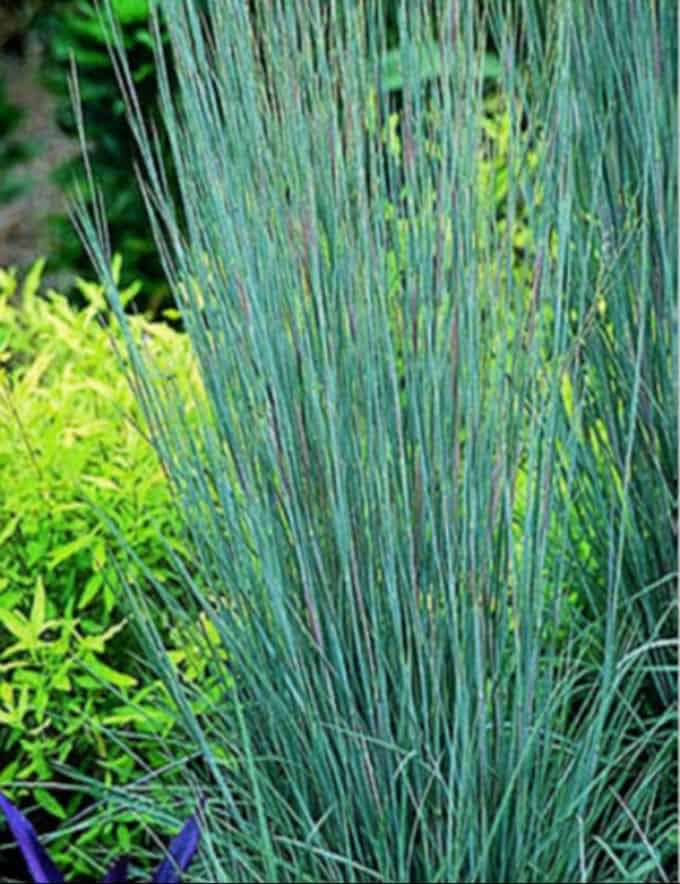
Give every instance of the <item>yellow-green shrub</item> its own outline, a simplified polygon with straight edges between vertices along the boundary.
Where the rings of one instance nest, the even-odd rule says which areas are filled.
[[[134,669],[134,636],[126,621],[123,594],[106,522],[114,526],[158,580],[168,585],[168,545],[183,556],[182,538],[168,485],[151,446],[140,429],[141,416],[115,351],[116,334],[109,325],[101,288],[80,281],[79,287],[88,305],[78,312],[57,292],[39,293],[43,263],[38,261],[21,285],[14,272],[0,269],[0,781],[68,784],[56,765],[62,762],[112,785],[127,783],[155,766],[154,741],[172,731],[173,719],[162,709],[160,684],[142,684]],[[189,346],[181,333],[140,316],[132,319],[133,326],[159,358],[171,361],[180,386],[195,382]],[[82,795],[48,787],[29,790],[46,813],[64,820],[82,804]],[[187,635],[168,631],[168,641],[177,641],[173,662],[186,670],[186,678],[200,678],[203,700],[210,695],[210,681],[183,655]],[[135,751],[144,766],[101,733],[122,723],[133,735]],[[125,848],[132,831],[123,824],[94,834],[100,844]],[[50,847],[56,858],[71,845],[65,840]]]

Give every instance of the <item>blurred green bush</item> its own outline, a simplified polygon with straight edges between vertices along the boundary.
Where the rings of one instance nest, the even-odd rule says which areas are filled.
[[[78,281],[88,307],[78,312],[59,293],[38,294],[43,262],[38,262],[20,286],[15,273],[0,269],[0,782],[45,783],[25,793],[17,787],[12,796],[31,795],[49,816],[66,819],[83,807],[83,794],[66,790],[70,779],[58,765],[68,765],[111,786],[126,784],[160,766],[159,739],[167,747],[172,741],[173,717],[164,711],[162,688],[156,680],[143,685],[134,659],[135,637],[127,624],[120,586],[121,574],[134,579],[135,563],[116,565],[104,520],[129,543],[159,581],[167,583],[169,546],[185,558],[180,528],[167,483],[152,448],[136,424],[140,417],[132,391],[112,346],[118,334],[109,328],[101,287]],[[202,680],[197,710],[225,685],[211,682],[198,650],[206,629],[196,622],[193,635],[168,625],[163,633],[174,647],[170,659],[188,681]],[[171,359],[180,387],[196,382],[187,340],[161,322],[150,322],[140,316],[131,321],[152,352]],[[69,854],[68,864],[84,874],[95,872],[73,858],[88,839],[112,850],[123,848],[140,830],[140,822],[103,823],[51,846],[55,858]],[[134,753],[106,739],[106,729],[115,725],[128,729]],[[132,298],[137,284],[126,292]]]
[[[140,279],[144,284],[141,308],[158,310],[167,292],[140,191],[135,180],[134,165],[137,151],[134,137],[125,118],[125,110],[107,44],[107,29],[94,3],[89,0],[57,0],[35,22],[44,46],[43,78],[46,85],[57,99],[56,116],[59,127],[68,135],[77,136],[77,128],[69,83],[73,61],[77,67],[78,87],[84,115],[89,156],[106,204],[113,247],[126,256],[125,271],[129,280]],[[115,0],[112,4],[127,53],[132,63],[134,80],[144,107],[150,111],[155,101],[157,88],[151,35],[147,26],[148,0]],[[86,273],[91,265],[67,216],[52,218],[53,252],[51,258],[64,267]],[[79,155],[55,171],[55,179],[67,194],[71,194],[75,186],[88,190],[82,160]]]
[[[33,145],[17,137],[16,131],[21,121],[23,114],[21,109],[8,100],[4,82],[0,78],[0,205],[8,202],[22,193],[27,186],[27,182],[18,174],[17,167],[32,156],[34,149]]]

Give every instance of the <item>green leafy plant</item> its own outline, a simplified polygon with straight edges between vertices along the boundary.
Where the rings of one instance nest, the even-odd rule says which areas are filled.
[[[585,341],[600,320],[598,291],[611,285],[624,318],[630,294],[611,265],[598,261],[599,243],[583,219],[601,206],[602,187],[616,194],[652,194],[660,143],[673,142],[673,119],[651,76],[661,35],[674,28],[666,5],[596,0],[588,6],[599,27],[589,28],[574,4],[557,4],[548,28],[536,4],[489,3],[501,66],[497,88],[504,111],[495,131],[507,159],[501,170],[485,155],[484,58],[470,3],[400,3],[403,104],[398,142],[385,150],[392,106],[380,73],[389,44],[367,4],[345,4],[342,24],[333,19],[334,4],[282,2],[255,37],[242,2],[225,0],[205,12],[190,0],[164,0],[159,8],[173,54],[157,56],[160,83],[170,84],[170,69],[191,74],[162,89],[162,113],[179,197],[164,187],[167,159],[130,94],[131,121],[140,137],[151,220],[198,369],[201,393],[168,389],[154,359],[140,345],[112,274],[104,214],[81,205],[77,218],[124,338],[133,383],[183,513],[199,576],[179,572],[180,599],[151,575],[125,583],[147,659],[164,683],[204,768],[187,774],[185,791],[201,782],[216,820],[206,833],[212,878],[240,881],[396,881],[653,882],[674,880],[675,709],[650,708],[647,669],[656,629],[624,602],[642,589],[620,566],[625,546],[642,547],[647,538],[627,520],[633,504],[629,454],[616,509],[585,509],[605,543],[573,536],[581,463],[600,462],[600,451],[584,433],[580,417],[604,395],[581,376]],[[155,622],[182,614],[210,621],[233,678],[234,768],[226,777],[211,737],[227,729],[228,712],[218,701],[199,718],[193,715]],[[600,112],[604,80],[619,103],[625,83],[636,144],[617,181],[588,157],[614,160],[631,136]],[[632,399],[620,398],[623,451],[637,451],[636,398],[642,372],[634,370]],[[641,257],[650,230],[649,201],[630,209],[620,206]],[[573,605],[574,578],[582,589],[594,569],[602,583],[602,605]],[[439,37],[438,75],[433,77],[418,49],[430,40],[433,21]],[[667,312],[653,314],[667,348],[674,333]],[[594,58],[604,59],[603,80],[582,75]],[[649,275],[638,275],[646,305],[654,303]],[[185,416],[200,401],[200,421],[191,427]],[[663,221],[677,235],[677,217],[668,212]],[[670,297],[668,267],[660,296]]]
[[[177,538],[178,523],[169,506],[169,492],[151,446],[135,425],[134,399],[118,363],[110,332],[99,322],[104,318],[102,289],[80,281],[80,292],[89,305],[83,312],[72,309],[65,298],[53,292],[45,299],[37,294],[43,262],[37,263],[18,292],[16,276],[3,270],[0,309],[0,357],[3,367],[2,406],[3,437],[0,464],[5,476],[0,497],[6,516],[2,536],[7,563],[3,571],[6,585],[13,581],[16,598],[25,586],[30,594],[40,568],[59,589],[61,603],[72,598],[76,611],[111,615],[119,582],[106,550],[104,529],[95,516],[93,504],[116,516],[116,526],[124,535],[134,532],[147,563],[161,574],[166,555],[156,537],[156,527]],[[192,369],[186,344],[164,325],[140,321],[152,349],[173,352],[180,378],[189,384]],[[137,283],[125,293],[128,300],[138,289]]]
[[[81,281],[78,286],[88,306],[80,312],[54,291],[42,296],[39,285],[44,262],[38,262],[20,286],[15,273],[0,270],[0,637],[0,781],[34,784],[29,792],[42,810],[62,822],[84,806],[83,795],[74,791],[69,766],[83,774],[97,771],[109,788],[133,781],[164,765],[156,747],[159,737],[171,745],[178,735],[165,691],[156,679],[140,680],[139,645],[125,617],[120,578],[142,573],[132,558],[122,572],[112,550],[119,536],[168,589],[172,589],[172,557],[183,555],[183,535],[167,482],[152,447],[136,425],[141,417],[115,351],[116,335],[108,324],[101,287]],[[224,674],[218,677],[213,666],[196,660],[205,630],[199,619],[158,624],[172,649],[172,664],[186,686],[201,681],[203,693],[191,701],[196,713],[227,689]],[[62,837],[54,846],[55,857],[82,873],[93,872],[77,852],[92,837],[104,848],[123,847],[143,831],[139,818],[130,817],[113,825],[107,820],[75,837]],[[154,353],[165,353],[180,384],[188,386],[195,382],[195,369],[185,339],[165,325],[137,318],[134,325]],[[128,731],[127,748],[106,738],[112,726]],[[133,297],[136,286],[126,291],[125,299]]]

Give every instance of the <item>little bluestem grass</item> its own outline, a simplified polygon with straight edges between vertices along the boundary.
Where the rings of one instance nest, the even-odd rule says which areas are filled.
[[[154,672],[166,681],[192,752],[200,752],[204,765],[187,773],[187,786],[207,793],[206,879],[288,881],[653,882],[672,878],[674,684],[673,557],[648,550],[652,505],[674,463],[673,433],[665,418],[676,347],[671,306],[676,226],[673,100],[661,80],[673,63],[659,47],[676,25],[664,4],[607,0],[555,5],[547,18],[536,4],[402,3],[398,18],[403,95],[394,139],[381,61],[387,51],[380,3],[257,2],[257,30],[245,4],[236,0],[161,0],[155,11],[168,30],[171,59],[157,51],[161,114],[171,155],[164,158],[135,93],[120,41],[115,49],[118,75],[144,162],[139,173],[158,247],[200,372],[201,431],[188,428],[185,403],[130,329],[109,269],[111,257],[104,211],[77,210],[76,219],[126,337],[130,375],[191,535],[201,589],[186,570],[181,603],[153,579],[129,589],[135,621]],[[202,716],[194,715],[155,626],[161,612],[181,622],[206,614],[228,659],[228,697]],[[497,96],[508,111],[508,169],[490,184],[483,176],[486,27],[498,48]],[[180,185],[177,199],[166,186],[169,163]],[[236,761],[226,766],[215,749],[222,744]]]

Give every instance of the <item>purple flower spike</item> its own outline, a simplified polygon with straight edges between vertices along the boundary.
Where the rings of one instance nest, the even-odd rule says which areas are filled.
[[[31,824],[0,791],[0,807],[4,813],[15,840],[22,853],[34,884],[63,884],[64,879],[40,843]]]
[[[200,831],[196,817],[192,815],[179,833],[171,842],[168,855],[158,867],[152,879],[152,884],[177,884],[180,880],[180,873],[187,869],[197,849],[200,837]]]
[[[102,881],[102,884],[125,884],[128,880],[128,866],[129,862],[128,857],[121,857],[110,867]]]

